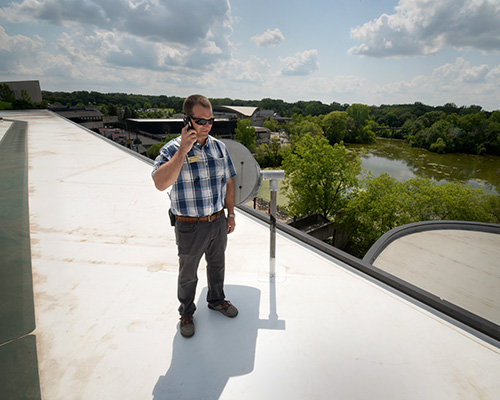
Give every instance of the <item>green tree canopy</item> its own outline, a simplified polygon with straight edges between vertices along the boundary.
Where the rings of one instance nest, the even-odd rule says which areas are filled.
[[[276,168],[281,166],[283,159],[283,150],[280,143],[279,138],[274,137],[269,144],[264,143],[257,147],[255,155],[254,155],[256,160],[259,164],[261,168],[265,168],[270,167]]]
[[[359,104],[352,104],[347,110],[347,114],[350,118],[346,138],[347,141],[357,143],[371,143],[376,141],[376,136],[372,129],[372,125],[369,123],[371,119],[370,114],[370,109],[367,105]]]
[[[363,180],[360,190],[354,192],[352,198],[344,211],[342,219],[339,223],[339,229],[348,237],[346,246],[346,250],[359,257],[363,257],[369,249],[383,234],[396,227],[415,222],[433,220],[453,220],[487,222],[496,222],[500,212],[500,203],[497,196],[487,195],[480,189],[472,189],[466,185],[450,183],[443,185],[438,184],[429,179],[419,178],[414,178],[404,182],[399,182],[385,173],[375,178],[369,176]]]
[[[360,162],[359,158],[348,157],[348,153],[343,143],[331,146],[326,138],[321,135],[312,135],[308,133],[296,141],[292,150],[288,149],[284,156],[283,167],[286,172],[285,189],[289,201],[288,205],[290,213],[301,216],[318,213],[327,218],[333,218],[345,205],[349,190],[357,185],[357,176],[360,170]]]
[[[322,125],[325,136],[331,144],[339,143],[344,140],[347,133],[348,123],[349,118],[347,112],[341,111],[333,111],[325,116],[322,121]]]
[[[0,100],[5,102],[12,103],[14,100],[14,94],[10,88],[6,83],[0,85]]]
[[[256,144],[256,140],[255,129],[252,125],[250,120],[247,119],[237,120],[237,126],[235,130],[236,140],[248,148],[251,152],[255,151]]]
[[[264,121],[263,125],[264,127],[269,129],[272,132],[277,132],[280,130],[280,126],[275,120],[270,117],[269,117]]]

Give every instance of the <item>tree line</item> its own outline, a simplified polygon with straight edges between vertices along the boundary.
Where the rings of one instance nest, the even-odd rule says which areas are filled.
[[[416,108],[408,108],[407,106],[371,107],[361,104],[352,104],[344,111],[333,111],[326,114],[316,116],[312,115],[294,114],[290,123],[286,125],[279,126],[271,121],[266,121],[264,125],[272,130],[282,129],[291,135],[299,136],[309,133],[324,136],[332,145],[336,143],[372,143],[376,141],[376,137],[386,137],[405,140],[412,146],[422,148],[439,153],[458,153],[500,155],[500,111],[486,112],[477,107],[460,108],[451,106],[441,107],[437,110],[426,111],[429,107],[417,104]],[[399,118],[393,110],[400,110]],[[409,113],[409,109],[414,110],[415,114]]]
[[[440,153],[458,152],[463,153],[500,155],[500,111],[487,112],[477,105],[464,106],[448,103],[442,106],[431,106],[418,102],[410,104],[370,106],[361,104],[342,104],[335,102],[326,105],[320,101],[299,101],[291,103],[278,99],[264,98],[260,100],[249,100],[225,98],[211,98],[212,105],[251,106],[273,111],[282,116],[292,118],[292,123],[279,126],[268,121],[270,129],[283,129],[291,134],[322,133],[332,145],[336,143],[369,143],[375,141],[376,136],[396,138],[406,140],[410,145],[423,148]],[[149,95],[118,93],[103,93],[92,91],[57,92],[41,91],[45,103],[75,106],[95,106],[106,115],[117,115],[120,108],[123,113],[122,118],[138,118],[165,117],[182,111],[183,97],[162,95]]]

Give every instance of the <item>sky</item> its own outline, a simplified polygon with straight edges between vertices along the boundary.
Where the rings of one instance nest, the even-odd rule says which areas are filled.
[[[82,90],[106,93],[114,92],[185,97],[193,93],[200,93],[212,98],[259,100],[263,98],[281,99],[287,102],[318,100],[324,103],[359,103],[368,105],[422,103],[434,106],[453,103],[458,106],[481,105],[486,111],[500,110],[500,0],[261,0],[0,0],[0,81],[39,80],[42,90],[68,92]]]

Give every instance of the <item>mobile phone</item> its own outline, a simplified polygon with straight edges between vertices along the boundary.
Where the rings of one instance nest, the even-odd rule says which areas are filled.
[[[189,117],[188,116],[184,116],[184,123],[185,127],[187,125],[190,129],[194,129],[194,128]]]

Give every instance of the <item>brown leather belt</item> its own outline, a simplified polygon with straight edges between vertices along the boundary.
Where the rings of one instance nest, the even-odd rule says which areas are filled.
[[[199,217],[178,216],[175,216],[176,221],[183,222],[188,222],[192,223],[201,222],[210,222],[216,219],[225,212],[221,209],[220,211],[213,214],[209,216]]]

